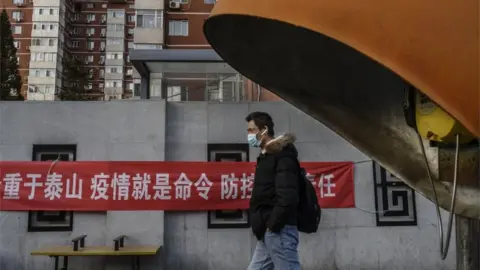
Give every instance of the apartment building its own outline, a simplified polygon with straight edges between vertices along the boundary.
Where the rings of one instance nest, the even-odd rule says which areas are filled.
[[[89,81],[86,87],[99,100],[121,99],[139,97],[140,77],[130,62],[129,50],[173,50],[183,49],[188,50],[211,49],[203,34],[203,25],[215,3],[215,0],[118,0],[100,1],[56,0],[0,0],[10,16],[23,84],[22,90],[28,100],[56,100],[56,94],[64,82],[62,75],[63,66],[62,62],[65,57],[76,57],[84,63],[89,73]],[[259,91],[256,85],[236,74],[225,75],[199,73],[195,74],[171,73],[153,75],[150,84],[150,96],[175,100],[223,100],[238,99],[240,95],[230,93],[244,93],[241,99],[256,100],[270,100],[279,98],[265,90]],[[231,90],[220,92],[219,88]]]

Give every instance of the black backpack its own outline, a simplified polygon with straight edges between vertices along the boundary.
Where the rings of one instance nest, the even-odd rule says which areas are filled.
[[[299,202],[297,210],[297,228],[299,232],[307,233],[308,234],[317,232],[318,228],[321,218],[321,210],[315,188],[314,187],[308,178],[306,170],[303,167],[302,168],[297,158],[295,160],[298,165],[300,172],[298,182],[299,180]]]
[[[319,204],[317,195],[315,189],[310,181],[304,168],[300,167],[299,163],[300,170],[299,197],[299,202],[297,214],[298,218],[297,221],[297,225],[298,231],[309,234],[317,232],[321,218],[321,209]]]

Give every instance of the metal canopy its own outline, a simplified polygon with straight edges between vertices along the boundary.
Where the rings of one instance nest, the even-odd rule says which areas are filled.
[[[168,72],[177,73],[238,73],[230,65],[226,64],[222,58],[213,50],[193,50],[171,49],[164,50],[160,49],[146,50],[136,50],[134,49],[130,51],[130,61],[142,77],[148,78],[150,73],[164,73]]]

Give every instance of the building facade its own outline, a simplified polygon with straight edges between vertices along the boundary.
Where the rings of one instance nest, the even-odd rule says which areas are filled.
[[[203,25],[215,3],[215,0],[142,0],[130,1],[122,0],[100,1],[50,0],[2,0],[2,4],[10,17],[23,84],[22,91],[28,100],[57,100],[56,94],[63,83],[63,60],[67,57],[76,57],[82,61],[89,72],[89,81],[86,88],[101,100],[133,98],[140,96],[140,76],[131,63],[129,57],[129,50],[211,49],[203,34]],[[163,74],[155,77],[150,85],[150,97],[161,97],[162,87],[168,88],[163,91],[173,97],[169,101],[200,100],[238,100],[239,96],[233,97],[232,91],[237,93],[241,92],[242,100],[279,100],[276,96],[239,75],[231,76],[209,76],[212,78],[199,78],[195,75],[185,76],[179,72],[165,76],[170,83],[166,82]],[[230,90],[219,93],[215,88],[223,89],[223,85]],[[212,82],[221,82],[220,86],[212,88]],[[236,89],[234,85],[242,85]],[[181,77],[182,84],[178,82]]]

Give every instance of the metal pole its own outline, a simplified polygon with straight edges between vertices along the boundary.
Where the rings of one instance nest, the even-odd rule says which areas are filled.
[[[480,270],[480,220],[476,220],[458,216],[456,218],[456,256],[457,270]],[[477,180],[476,185],[480,187],[480,150],[477,146],[470,150],[468,155],[471,157],[470,162],[468,162],[469,166],[459,172],[465,171],[469,171],[468,178],[472,178]],[[480,198],[476,198],[478,201],[479,206],[480,204]]]
[[[480,269],[480,220],[475,220],[467,218],[456,216],[456,244],[457,270],[476,270]]]

